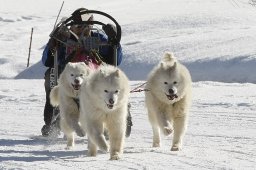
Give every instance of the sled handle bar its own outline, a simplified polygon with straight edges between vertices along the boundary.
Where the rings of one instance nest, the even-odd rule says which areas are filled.
[[[80,12],[80,15],[85,14],[97,14],[102,15],[110,19],[115,25],[117,30],[116,41],[119,42],[121,41],[121,27],[118,23],[113,17],[106,13],[101,11],[93,10],[88,10]],[[66,18],[65,24],[68,26],[79,24],[86,24],[91,25],[96,24],[104,26],[107,25],[99,21],[85,21],[77,22],[73,21],[73,16],[72,16],[67,19]]]

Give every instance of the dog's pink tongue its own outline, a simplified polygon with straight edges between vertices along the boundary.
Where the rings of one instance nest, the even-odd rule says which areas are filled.
[[[178,97],[175,93],[174,95],[166,95],[169,100],[174,100],[175,98],[179,98]]]

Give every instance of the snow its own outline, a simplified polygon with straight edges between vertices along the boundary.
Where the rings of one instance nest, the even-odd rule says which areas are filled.
[[[18,1],[12,0],[0,0],[0,110],[2,118],[0,125],[0,169],[115,169],[256,169],[256,137],[255,133],[256,127],[256,84],[256,7],[250,4],[248,0],[128,0],[113,0],[106,2],[102,0],[82,2],[78,0],[66,0],[60,17],[70,15],[75,9],[83,6],[92,9],[100,10],[110,14],[119,22],[122,28],[122,44],[124,52],[124,59],[120,67],[128,75],[132,89],[144,83],[148,73],[161,58],[165,51],[172,51],[177,58],[188,67],[192,75],[193,83],[193,102],[190,114],[188,130],[185,136],[183,150],[178,152],[170,151],[172,137],[162,137],[162,146],[158,148],[152,148],[152,131],[148,120],[144,102],[144,92],[131,93],[130,101],[132,106],[131,111],[133,120],[132,135],[125,140],[124,153],[122,159],[117,161],[109,161],[109,154],[99,152],[98,157],[87,157],[87,138],[76,137],[76,147],[72,150],[65,150],[66,141],[61,138],[46,140],[38,137],[43,123],[43,111],[45,99],[43,74],[46,68],[41,64],[41,56],[44,46],[48,39],[62,1],[38,0],[39,1],[27,0]],[[34,30],[31,52],[30,67],[26,68],[31,29],[33,26]]]

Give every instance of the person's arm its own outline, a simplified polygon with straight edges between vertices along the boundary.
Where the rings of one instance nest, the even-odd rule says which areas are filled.
[[[120,65],[122,61],[123,55],[121,44],[119,43],[117,46],[117,65]]]
[[[50,39],[48,43],[46,45],[43,52],[42,57],[42,63],[47,67],[53,67],[54,63],[54,46],[53,42],[50,41],[54,41]]]
[[[53,37],[54,37],[62,41],[66,41],[66,39],[71,35],[67,32],[67,28],[63,26],[57,29],[59,30],[53,34],[51,38],[49,40],[44,49],[42,56],[42,63],[47,67],[53,67],[54,65],[54,57],[56,48],[57,46],[58,52],[58,60],[59,64],[61,64],[65,62],[61,61],[65,59],[65,49],[61,43],[59,43],[56,39],[52,38]]]
[[[112,46],[104,46],[100,48],[100,54],[103,58],[103,61],[108,64],[113,65],[114,65],[114,47]],[[117,45],[117,65],[120,65],[122,61],[123,54],[121,45],[119,42]],[[102,42],[108,42],[108,37],[104,36],[106,35],[100,34],[100,38]]]

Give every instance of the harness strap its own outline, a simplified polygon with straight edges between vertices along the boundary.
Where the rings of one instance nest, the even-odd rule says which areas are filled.
[[[80,109],[80,107],[79,98],[73,98],[74,101],[77,105],[79,111]]]
[[[102,58],[103,58],[99,53],[97,50],[93,49],[90,51],[90,55],[93,56],[96,62],[96,64],[101,65],[103,63]]]

